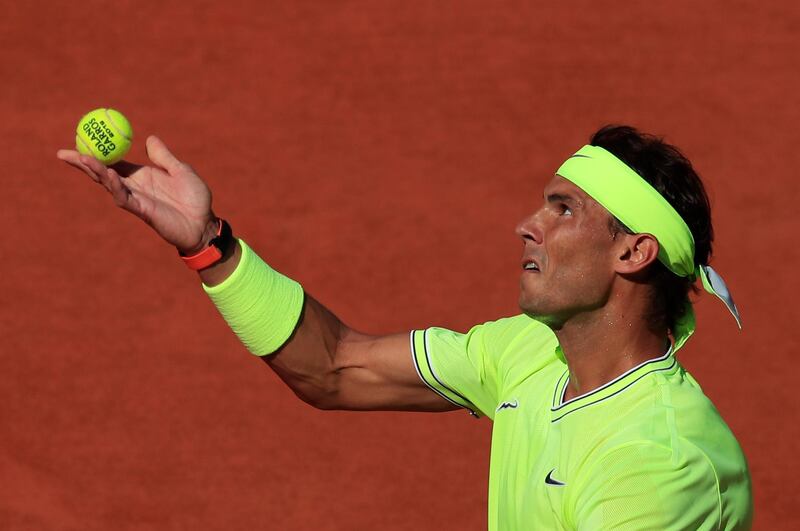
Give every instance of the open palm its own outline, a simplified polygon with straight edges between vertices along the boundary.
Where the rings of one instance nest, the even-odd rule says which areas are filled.
[[[73,150],[59,150],[58,158],[83,171],[96,182],[105,187],[119,207],[137,216],[153,228],[162,238],[182,251],[189,253],[202,247],[207,230],[214,224],[215,217],[211,209],[211,192],[203,180],[186,164],[179,161],[158,137],[150,136],[146,143],[148,156],[154,165],[144,166],[122,161],[110,167],[105,166],[97,160]]]

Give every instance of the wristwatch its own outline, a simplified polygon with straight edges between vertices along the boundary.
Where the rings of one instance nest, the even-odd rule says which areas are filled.
[[[219,225],[216,236],[208,242],[208,246],[199,252],[191,256],[187,256],[179,252],[180,257],[189,268],[193,270],[199,270],[204,269],[218,262],[224,256],[234,242],[232,230],[228,222],[223,219],[218,219]]]

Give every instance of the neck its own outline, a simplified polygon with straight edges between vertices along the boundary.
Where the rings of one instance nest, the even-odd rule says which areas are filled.
[[[629,301],[619,301],[619,304],[610,303],[599,309],[574,316],[561,325],[555,332],[567,362],[570,375],[570,379],[565,396],[566,401],[591,391],[605,384],[634,367],[646,361],[663,355],[669,343],[666,329],[654,331],[649,327],[645,317],[645,308],[638,308]]]

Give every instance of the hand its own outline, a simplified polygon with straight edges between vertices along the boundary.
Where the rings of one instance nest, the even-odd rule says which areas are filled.
[[[117,206],[135,215],[147,223],[166,241],[185,254],[194,254],[200,250],[216,235],[217,225],[216,217],[211,209],[211,193],[208,187],[189,165],[179,161],[159,138],[150,135],[146,142],[147,154],[153,166],[143,166],[123,161],[107,167],[92,157],[80,154],[73,150],[58,150],[57,158],[81,170],[111,194]]]

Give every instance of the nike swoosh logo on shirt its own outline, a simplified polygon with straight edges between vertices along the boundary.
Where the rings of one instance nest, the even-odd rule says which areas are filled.
[[[555,470],[555,468],[554,467],[547,475],[545,479],[545,483],[549,485],[560,486],[565,486],[566,484],[562,482],[552,478],[552,474]]]

